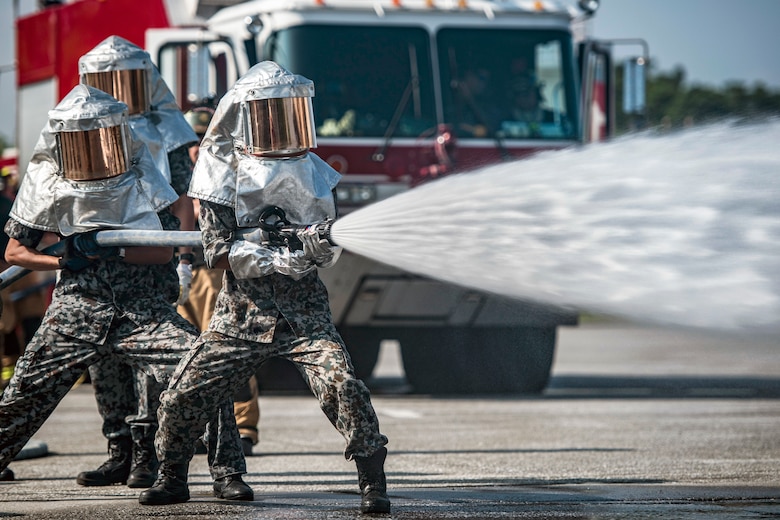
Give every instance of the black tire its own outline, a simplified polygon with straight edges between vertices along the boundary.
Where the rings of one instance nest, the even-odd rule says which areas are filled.
[[[406,377],[413,393],[428,394],[449,394],[512,393],[537,394],[544,390],[549,380],[554,354],[556,335],[556,327],[420,328],[401,330],[396,336],[400,341]]]
[[[382,329],[366,327],[346,327],[338,329],[346,344],[357,378],[365,380],[371,376],[378,359],[380,343],[386,337]],[[283,358],[272,358],[263,363],[256,373],[260,392],[308,392],[309,390],[303,378],[293,363]]]
[[[256,372],[256,376],[258,387],[260,392],[291,392],[300,393],[309,392],[309,389],[303,377],[293,363],[283,358],[272,358],[267,360],[260,366]]]

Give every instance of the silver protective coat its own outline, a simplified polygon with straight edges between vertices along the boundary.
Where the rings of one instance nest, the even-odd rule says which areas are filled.
[[[170,183],[171,177],[167,154],[181,146],[198,143],[198,138],[191,126],[187,123],[173,95],[146,51],[119,36],[110,36],[79,59],[79,72],[82,78],[85,73],[107,72],[117,70],[146,69],[149,86],[151,109],[143,114],[136,114],[129,116],[128,121],[138,138],[146,144],[158,168]]]
[[[71,181],[64,178],[60,169],[56,133],[63,131],[82,131],[126,124],[126,105],[100,90],[84,85],[77,85],[49,114],[49,121],[41,133],[10,213],[11,217],[28,227],[67,236],[77,233],[103,228],[122,229],[162,229],[157,213],[175,202],[177,195],[156,167],[145,145],[136,138],[132,130],[128,129],[130,167],[127,172],[111,179],[96,181]]]

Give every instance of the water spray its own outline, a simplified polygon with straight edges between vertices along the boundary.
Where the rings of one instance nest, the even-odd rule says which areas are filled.
[[[743,333],[780,335],[780,152],[780,119],[751,124],[721,123],[670,133],[645,132],[607,142],[541,153],[533,157],[443,178],[345,215],[331,225],[331,239],[349,251],[408,272],[516,299],[543,303],[573,311],[615,316],[641,323]]]

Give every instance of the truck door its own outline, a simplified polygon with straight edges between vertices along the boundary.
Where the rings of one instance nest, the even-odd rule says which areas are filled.
[[[206,104],[214,106],[239,77],[236,53],[228,39],[199,29],[152,29],[147,32],[146,39],[147,50],[155,61],[164,79],[174,94],[182,110],[187,111],[193,107]]]
[[[612,73],[611,53],[609,47],[595,41],[587,41],[580,45],[579,59],[581,75],[581,113],[582,134],[584,142],[599,141],[605,139],[613,134],[614,128],[614,79]]]

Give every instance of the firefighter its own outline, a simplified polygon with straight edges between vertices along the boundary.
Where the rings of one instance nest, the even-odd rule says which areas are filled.
[[[209,269],[205,264],[201,247],[193,250],[194,256],[191,288],[188,300],[178,306],[177,311],[202,331],[206,330],[213,314],[214,306],[222,284],[224,269]],[[234,412],[245,456],[251,456],[253,447],[258,443],[258,427],[260,412],[258,400],[259,390],[255,376],[251,376],[248,382],[233,395]],[[201,140],[205,134],[214,112],[210,106],[199,106],[185,113],[185,118]],[[194,146],[189,150],[193,162],[197,160],[199,146]],[[194,215],[199,214],[199,203],[196,198],[194,202]],[[201,443],[198,447],[197,453],[206,448]]]
[[[193,202],[186,194],[193,166],[189,153],[189,148],[199,140],[176,103],[173,95],[145,50],[122,38],[111,35],[79,59],[80,82],[102,90],[128,105],[130,127],[149,149],[155,163],[179,196],[171,210],[179,220],[179,230],[194,230]],[[99,412],[103,420],[103,434],[109,441],[109,459],[95,470],[81,472],[77,477],[77,483],[87,486],[101,486],[124,483],[133,488],[147,488],[153,484],[157,476],[153,440],[156,429],[156,410],[159,395],[164,388],[156,385],[154,379],[140,375],[141,379],[134,379],[128,364],[98,363],[90,366],[89,373],[94,389]],[[193,255],[190,247],[180,247],[177,271],[179,278],[179,293],[174,299],[178,305],[187,301],[191,284]],[[111,445],[132,443],[132,457],[117,459]]]
[[[168,209],[178,196],[156,168],[143,142],[136,140],[127,123],[127,106],[104,92],[79,84],[49,114],[49,121],[40,138],[5,227],[9,240],[5,260],[33,271],[61,270],[48,309],[40,326],[17,363],[15,372],[0,401],[0,470],[6,468],[87,368],[96,363],[127,364],[165,383],[199,331],[177,313],[171,302],[178,290],[178,280],[172,260],[172,248],[148,247],[99,247],[94,232],[103,228],[145,230],[176,229],[176,219]],[[210,463],[216,495],[221,498],[252,499],[252,490],[240,479],[246,468],[229,400],[210,407]],[[60,258],[35,249],[45,232],[57,233],[66,242],[65,254]],[[131,450],[129,444],[111,444],[112,455],[125,456]]]
[[[281,356],[295,363],[330,421],[346,440],[345,458],[356,461],[363,513],[390,512],[384,469],[387,439],[381,432],[367,386],[356,377],[345,346],[332,321],[326,290],[316,271],[334,264],[340,251],[323,240],[311,226],[300,232],[301,248],[270,242],[257,228],[267,206],[283,208],[292,223],[309,225],[337,216],[333,190],[341,176],[309,150],[315,146],[311,105],[314,87],[312,82],[267,60],[252,67],[221,100],[201,147],[188,194],[201,202],[200,222],[207,265],[227,270],[211,323],[178,367],[161,399],[156,444],[161,464],[158,482],[139,496],[140,504],[153,505],[185,502],[190,498],[186,477],[199,429],[208,421],[208,410],[244,383],[267,358]]]
[[[542,92],[542,85],[536,81],[534,76],[530,74],[522,74],[511,81],[509,90],[511,98],[509,119],[520,124],[516,125],[509,124],[504,127],[508,137],[520,138],[525,137],[543,137],[541,130],[541,125],[555,123],[555,117],[554,112],[544,107],[544,100]]]
[[[0,389],[5,388],[13,373],[17,359],[40,324],[47,305],[52,278],[40,273],[33,273],[12,283],[0,292],[2,303],[0,318],[0,358],[2,362],[2,372],[0,372]],[[15,171],[7,166],[0,169],[0,228],[4,227],[9,217],[18,184],[18,177]],[[5,249],[9,238],[4,232],[0,232],[0,269],[4,270],[10,266],[4,261]],[[51,241],[57,239],[50,234],[42,240],[42,244],[51,245]]]
[[[188,300],[178,305],[178,312],[201,330],[205,330],[211,318],[215,301],[222,281],[223,270],[217,269],[208,269],[205,265],[200,248],[196,248],[192,265],[192,280]],[[211,107],[203,106],[189,111],[184,114],[185,119],[195,132],[198,138],[198,144],[191,146],[189,152],[193,164],[197,159],[200,141],[205,133],[214,111]],[[199,211],[199,201],[193,200],[193,220]]]

